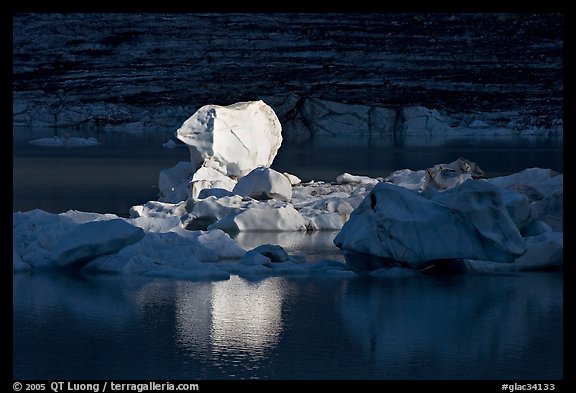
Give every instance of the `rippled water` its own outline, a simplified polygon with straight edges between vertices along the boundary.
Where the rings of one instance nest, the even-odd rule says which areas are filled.
[[[14,276],[14,378],[68,379],[72,378],[103,379],[403,379],[560,379],[563,375],[562,272],[463,276],[426,276],[402,279],[352,278],[289,278],[273,277],[258,281],[249,281],[234,276],[230,280],[215,282],[187,282],[158,279],[150,280],[112,276],[83,277],[18,274]]]

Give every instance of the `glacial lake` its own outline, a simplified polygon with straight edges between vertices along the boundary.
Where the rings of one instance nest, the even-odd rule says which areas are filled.
[[[425,275],[400,279],[368,277],[273,277],[252,281],[233,276],[227,281],[195,282],[134,277],[33,274],[15,274],[13,285],[13,379],[155,379],[159,380],[182,379],[451,379],[554,380],[563,378],[563,272],[530,272],[437,276]],[[170,150],[161,147],[170,134],[98,134],[101,146],[72,149],[51,148],[28,145],[27,141],[51,134],[54,130],[30,130],[13,135],[13,212],[39,208],[56,213],[71,209],[115,213],[126,216],[130,207],[156,198],[158,172],[188,158],[188,149],[180,147]],[[295,174],[304,180],[333,180],[342,172],[381,177],[401,168],[419,169],[464,157],[478,163],[490,177],[537,166],[563,171],[562,140],[531,138],[464,138],[448,141],[395,141],[383,138],[354,137],[316,140],[306,144],[283,144],[272,167]],[[335,233],[303,234],[263,234],[238,235],[237,241],[247,249],[262,243],[281,243],[290,252],[305,254],[309,262],[325,258],[344,260],[331,242]]]
[[[458,379],[547,380],[563,378],[563,276],[561,271],[513,274],[430,276],[395,279],[360,277],[291,278],[273,277],[251,282],[233,275],[228,281],[192,282],[117,276],[79,277],[18,274],[14,276],[13,375],[15,379],[163,379],[377,379]]]

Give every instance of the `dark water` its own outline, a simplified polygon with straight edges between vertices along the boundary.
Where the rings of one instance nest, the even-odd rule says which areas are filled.
[[[54,148],[30,145],[29,140],[55,134],[53,129],[18,130],[14,133],[13,156],[13,211],[25,211],[37,208],[52,212],[62,212],[70,209],[127,215],[131,206],[158,199],[158,172],[189,159],[188,149],[183,145],[171,150],[162,148],[162,144],[172,136],[170,132],[157,132],[130,134],[122,133],[103,133],[94,135],[103,145],[81,148]],[[440,139],[426,137],[398,140],[391,138],[361,137],[340,137],[336,138],[316,138],[304,144],[283,143],[272,165],[275,170],[293,173],[305,181],[314,180],[335,181],[336,177],[345,172],[382,178],[399,169],[423,169],[439,163],[447,163],[462,157],[475,161],[490,176],[508,174],[530,167],[540,167],[563,171],[563,148],[562,139],[532,137],[518,138],[511,137]],[[88,136],[78,132],[78,136]]]
[[[430,276],[401,279],[354,278],[294,279],[276,277],[253,282],[236,277],[221,282],[187,282],[158,279],[148,280],[110,276],[85,278],[14,275],[14,378],[69,379],[340,379],[518,379],[540,380],[563,378],[563,284],[562,273],[523,273],[519,274],[438,277]]]

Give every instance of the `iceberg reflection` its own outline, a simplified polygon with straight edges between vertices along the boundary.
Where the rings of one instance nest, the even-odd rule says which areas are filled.
[[[200,353],[214,360],[232,357],[254,360],[262,359],[277,344],[283,329],[282,310],[283,299],[285,295],[282,280],[278,278],[271,278],[252,282],[233,276],[230,280],[223,282],[205,283],[179,282],[176,295],[176,320],[177,344],[196,356]]]
[[[396,375],[401,378],[412,374],[424,379],[434,379],[441,375],[450,375],[450,378],[509,378],[512,374],[517,378],[533,378],[534,363],[539,364],[539,378],[562,378],[562,371],[557,365],[563,354],[563,348],[552,338],[547,346],[535,339],[543,331],[552,331],[562,317],[563,300],[561,295],[562,275],[541,273],[517,275],[503,275],[499,277],[465,276],[413,277],[405,279],[367,279],[374,282],[351,280],[340,302],[341,316],[355,344],[377,367],[388,375]],[[535,359],[529,355],[538,346],[539,359]]]

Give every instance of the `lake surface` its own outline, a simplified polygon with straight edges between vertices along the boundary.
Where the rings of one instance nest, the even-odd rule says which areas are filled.
[[[217,282],[186,282],[160,279],[150,280],[109,276],[84,278],[78,277],[18,274],[14,276],[14,378],[67,379],[372,379],[521,379],[537,380],[563,378],[563,283],[562,272],[461,276],[428,276],[399,279],[381,279],[368,277],[307,279],[273,277],[258,281],[249,281],[233,276],[230,280]]]
[[[182,161],[190,161],[188,150],[183,144],[171,150],[163,148],[162,144],[173,136],[169,132],[85,134],[69,132],[73,136],[95,136],[102,145],[80,148],[55,148],[30,145],[27,141],[65,132],[51,129],[19,129],[14,132],[13,155],[13,211],[25,211],[37,208],[52,212],[63,212],[71,209],[109,213],[127,216],[131,206],[158,199],[158,173]],[[461,157],[476,161],[489,177],[508,174],[530,167],[540,167],[563,171],[563,139],[532,137],[459,138],[450,140],[426,137],[398,140],[393,138],[355,137],[317,138],[302,144],[283,143],[272,166],[276,170],[295,174],[305,181],[314,180],[335,181],[336,177],[344,172],[382,178],[399,169],[423,169],[439,163],[449,163]]]
[[[14,275],[13,300],[13,375],[15,379],[368,379],[464,379],[543,380],[563,378],[563,272],[537,272],[487,275],[422,276],[399,279],[366,277],[268,278],[252,282],[235,276],[223,282],[193,282],[113,276],[81,276],[21,273]],[[54,213],[74,209],[127,215],[129,207],[156,198],[158,172],[188,158],[187,148],[162,149],[169,134],[99,134],[100,146],[76,149],[56,149],[29,145],[26,141],[40,137],[53,130],[31,131],[15,135],[13,161],[14,211],[40,208]],[[381,177],[401,168],[420,169],[463,156],[476,162],[491,176],[510,173],[534,166],[563,170],[562,140],[522,139],[466,139],[443,142],[428,140],[402,142],[361,137],[315,141],[305,145],[283,144],[272,167],[293,173],[305,180],[333,180],[343,172]],[[331,242],[335,233],[308,234],[269,234],[241,234],[235,239],[247,249],[262,243],[278,243],[312,261],[327,258],[344,260]]]

